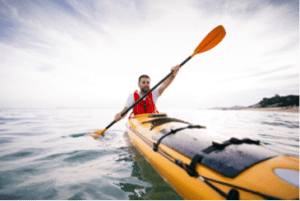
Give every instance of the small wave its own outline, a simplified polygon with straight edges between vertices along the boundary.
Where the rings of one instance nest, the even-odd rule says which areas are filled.
[[[21,158],[27,157],[33,155],[33,152],[29,151],[21,151],[14,153],[5,155],[1,157],[0,156],[0,161],[12,161],[17,160]]]
[[[84,136],[86,133],[82,133],[78,134],[73,134],[69,136],[75,138]],[[64,137],[64,136],[63,135],[63,137]]]
[[[280,126],[290,128],[299,128],[299,124],[294,122],[289,122],[285,121],[285,123],[279,122],[263,122],[261,123],[265,125],[276,126]]]
[[[6,122],[19,121],[23,119],[21,118],[10,118],[0,117],[0,121]]]
[[[113,154],[107,152],[114,152],[114,150],[100,150],[96,151],[92,150],[85,150],[83,151],[75,151],[67,155],[71,155],[63,160],[64,161],[68,163],[78,163],[76,162],[83,163],[89,161],[94,160],[102,156],[109,155]]]
[[[12,143],[13,141],[14,140],[10,137],[11,138],[6,137],[8,138],[1,137],[0,140],[0,144]]]

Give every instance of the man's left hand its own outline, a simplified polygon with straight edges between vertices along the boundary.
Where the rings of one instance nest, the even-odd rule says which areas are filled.
[[[181,66],[179,65],[177,65],[173,67],[172,66],[171,71],[173,71],[174,76],[176,76],[179,71],[179,70]]]

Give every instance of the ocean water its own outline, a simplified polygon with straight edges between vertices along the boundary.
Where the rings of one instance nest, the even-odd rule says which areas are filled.
[[[74,199],[78,200],[93,199],[99,200],[144,199],[182,199],[160,176],[135,148],[125,134],[125,126],[127,118],[120,121],[113,126],[102,136],[96,140],[90,137],[82,136],[86,133],[105,128],[113,119],[118,110],[108,109],[0,109],[0,200],[11,199],[53,200],[57,199],[61,200]],[[184,120],[193,124],[205,125],[208,129],[229,137],[249,137],[260,140],[264,145],[285,154],[299,157],[299,113],[260,112],[254,111],[228,111],[206,110],[165,110],[168,116]]]

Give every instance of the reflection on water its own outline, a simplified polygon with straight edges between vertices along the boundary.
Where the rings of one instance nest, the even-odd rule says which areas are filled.
[[[1,147],[0,156],[0,199],[45,199],[58,199],[62,200],[71,199],[81,200],[86,199],[118,199],[122,200],[135,199],[182,199],[161,177],[129,141],[128,136],[124,135],[126,119],[116,124],[97,140],[90,137],[83,137],[85,133],[105,128],[118,110],[60,109],[0,109],[0,143]],[[195,124],[205,125],[209,129],[225,136],[242,138],[249,137],[260,140],[265,146],[285,154],[299,156],[299,113],[289,113],[262,112],[250,111],[218,111],[196,110],[167,110],[168,115]]]
[[[127,134],[125,132],[124,136],[127,145],[130,150],[133,154],[133,158],[134,162],[132,166],[132,176],[136,177],[140,180],[150,182],[152,185],[152,187],[146,187],[143,192],[141,187],[133,187],[136,185],[129,184],[134,191],[134,196],[131,196],[130,199],[139,199],[162,200],[168,200],[183,199],[169,184],[164,181],[164,180],[156,171],[151,165],[139,152],[134,146],[132,142],[130,140]]]

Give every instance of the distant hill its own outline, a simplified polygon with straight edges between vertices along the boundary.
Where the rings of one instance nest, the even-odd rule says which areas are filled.
[[[299,106],[299,95],[293,95],[283,96],[279,96],[277,93],[274,97],[268,98],[264,98],[257,104],[253,106],[255,106],[259,108],[276,107],[282,107],[295,106]]]
[[[221,107],[211,108],[209,109],[222,110],[240,110],[250,108],[261,108],[280,107],[288,107],[299,106],[299,95],[293,95],[283,96],[279,96],[277,93],[274,97],[268,98],[263,98],[260,102],[253,105],[247,107],[241,106],[225,107]]]
[[[208,109],[217,110],[239,110],[247,108],[248,107],[240,106],[234,106],[232,107],[220,107],[210,108]]]

